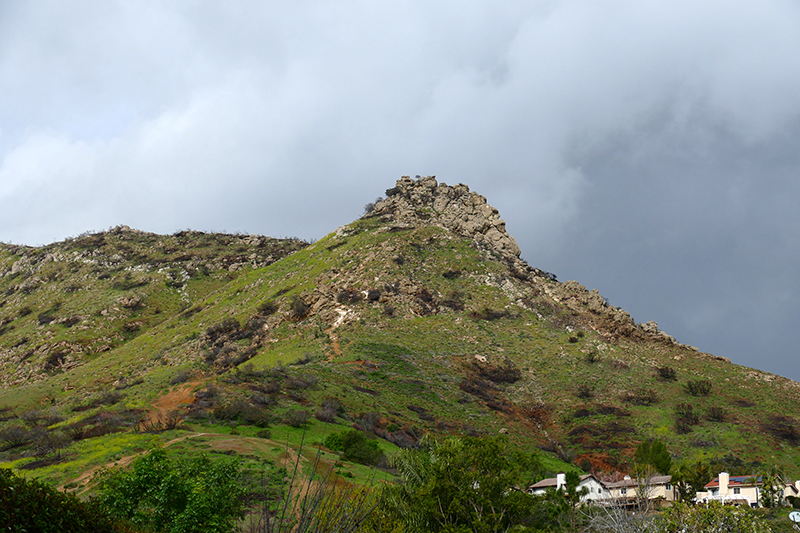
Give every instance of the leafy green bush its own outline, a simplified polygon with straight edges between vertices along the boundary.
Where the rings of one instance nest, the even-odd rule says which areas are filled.
[[[346,460],[368,465],[375,465],[380,463],[384,458],[384,453],[380,449],[376,440],[371,440],[362,432],[354,429],[345,432],[332,434],[327,437],[324,441],[324,446],[331,450],[342,452],[342,457]]]
[[[111,516],[128,521],[142,529],[170,533],[226,533],[232,530],[237,521],[243,517],[242,488],[238,482],[239,468],[235,458],[212,463],[205,455],[189,460],[170,459],[163,450],[156,450],[133,462],[129,470],[116,469],[103,471],[99,476],[99,500]]]
[[[385,457],[383,452],[379,447],[377,441],[368,439],[366,435],[362,432],[357,430],[350,430],[342,435],[342,440],[343,458],[350,461],[368,465],[378,465]]]
[[[37,480],[27,480],[17,475],[9,469],[0,468],[0,523],[4,531],[17,532],[68,532],[81,533],[134,531],[114,520],[94,501],[82,502],[72,494],[61,492]]]

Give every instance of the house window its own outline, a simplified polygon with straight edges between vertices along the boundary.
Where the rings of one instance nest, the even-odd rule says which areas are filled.
[[[667,491],[671,490],[672,488],[670,483],[666,483],[666,486],[665,487]]]
[[[741,488],[737,487],[733,489],[733,493],[737,495],[740,494],[740,489]]]
[[[620,491],[622,495],[626,495],[627,493],[627,488],[621,488],[621,491]]]

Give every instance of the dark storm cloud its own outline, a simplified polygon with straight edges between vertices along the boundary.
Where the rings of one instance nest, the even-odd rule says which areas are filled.
[[[317,238],[358,216],[363,206],[404,174],[436,174],[442,182],[466,182],[499,208],[530,263],[596,289],[642,321],[655,320],[681,341],[741,363],[800,378],[792,364],[792,326],[796,321],[797,214],[800,139],[800,7],[794,2],[552,1],[528,3],[318,2],[271,3],[37,2],[2,4],[0,14],[0,239],[38,244],[123,223],[149,231],[171,232],[185,227]]]

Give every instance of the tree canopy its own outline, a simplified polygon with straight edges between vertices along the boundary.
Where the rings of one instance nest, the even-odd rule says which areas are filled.
[[[243,490],[237,482],[239,467],[235,459],[212,462],[205,455],[190,459],[172,459],[160,448],[133,462],[128,470],[114,469],[101,472],[99,485],[100,501],[113,516],[127,520],[140,528],[169,533],[221,533],[230,531],[243,514],[242,503],[240,499]]]

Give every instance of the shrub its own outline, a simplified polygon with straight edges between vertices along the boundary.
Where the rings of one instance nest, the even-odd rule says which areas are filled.
[[[334,423],[338,412],[341,406],[339,401],[334,398],[328,398],[322,401],[321,409],[315,415],[318,420],[328,423]]]
[[[692,405],[688,403],[677,404],[674,411],[676,426],[676,431],[683,434],[691,432],[691,427],[699,422],[699,416],[695,413]]]
[[[363,432],[356,430],[351,430],[342,434],[341,438],[342,454],[344,459],[366,465],[376,465],[384,459],[384,454],[380,449],[376,440],[370,440]]]
[[[661,367],[657,368],[657,378],[662,381],[676,381],[677,377],[675,369],[666,365],[665,367]]]
[[[723,407],[717,406],[713,406],[709,408],[707,416],[708,420],[720,422],[724,421],[725,417],[725,411]]]
[[[583,384],[579,385],[576,394],[577,397],[581,399],[591,399],[594,395],[594,387],[588,384]]]
[[[116,469],[103,471],[99,477],[100,500],[112,516],[129,521],[139,528],[149,531],[163,531],[187,533],[220,533],[232,531],[237,521],[243,517],[243,488],[238,481],[239,468],[235,459],[211,462],[205,455],[189,460],[170,459],[163,450],[157,450],[131,463],[131,468],[124,470]]]
[[[91,406],[96,407],[102,405],[113,405],[119,402],[124,396],[123,394],[115,390],[101,394],[99,397],[92,401]]]
[[[174,376],[170,382],[170,384],[174,385],[186,382],[189,378],[191,374],[187,371],[181,371],[175,377]]]
[[[689,380],[685,385],[685,390],[690,394],[697,397],[702,396],[706,396],[710,394],[712,387],[712,381],[705,379],[700,379],[696,380]]]
[[[590,364],[594,364],[600,360],[600,355],[596,348],[593,347],[587,354],[586,352],[585,358],[586,362]]]
[[[461,274],[462,274],[460,270],[448,270],[442,274],[443,277],[450,280],[455,279],[461,276]]]
[[[268,300],[263,302],[259,305],[257,309],[259,314],[265,316],[269,316],[273,314],[277,311],[278,307],[273,300]]]
[[[304,318],[308,314],[310,310],[310,306],[303,301],[303,299],[296,295],[291,298],[290,304],[290,308],[295,318],[299,319]]]
[[[286,412],[283,417],[283,422],[293,427],[298,428],[303,427],[308,421],[311,416],[309,412],[305,410],[301,409],[294,409]]]
[[[10,449],[22,446],[30,442],[30,436],[28,431],[24,427],[18,426],[12,426],[0,431],[0,443],[2,443],[4,449]]]
[[[446,297],[441,304],[456,311],[463,311],[465,307],[463,301],[465,296],[463,292],[457,290],[453,290],[448,293]]]
[[[334,433],[327,436],[323,443],[325,447],[333,451],[342,451],[343,449],[342,437],[343,433]]]
[[[364,207],[364,216],[370,215],[375,208],[377,204],[383,200],[383,198],[382,197],[378,197],[372,202],[368,202]]]
[[[105,532],[121,532],[130,530],[112,519],[96,501],[81,502],[75,495],[59,491],[38,480],[21,478],[8,468],[0,468],[0,523],[8,527],[7,531],[34,531],[47,532],[64,531],[94,533]]]
[[[625,402],[637,405],[649,406],[658,402],[657,394],[651,389],[641,389],[633,391],[629,391],[624,394],[622,398]]]
[[[358,303],[361,299],[361,294],[359,291],[352,289],[344,289],[337,293],[336,298],[337,302],[342,303]]]
[[[488,307],[485,307],[478,311],[473,311],[469,313],[469,316],[473,318],[478,319],[490,321],[508,317],[511,315],[507,310],[494,310]]]

